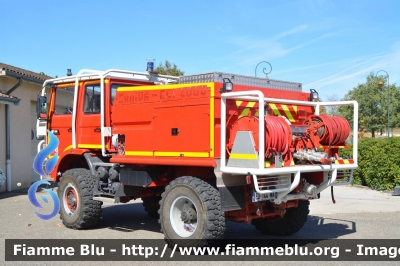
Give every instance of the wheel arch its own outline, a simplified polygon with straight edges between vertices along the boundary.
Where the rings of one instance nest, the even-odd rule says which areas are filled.
[[[86,149],[73,149],[62,153],[59,157],[57,165],[55,169],[51,174],[51,176],[55,182],[59,182],[60,176],[62,176],[57,173],[63,173],[68,170],[74,168],[85,168],[90,170],[92,175],[96,174],[92,163],[90,159],[90,151]]]

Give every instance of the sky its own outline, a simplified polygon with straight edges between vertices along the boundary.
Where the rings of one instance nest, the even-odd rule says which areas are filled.
[[[36,72],[43,72],[50,76],[64,76],[69,68],[74,74],[83,69],[94,69],[98,70],[117,69],[145,71],[147,59],[156,59],[156,65],[167,60],[175,64],[188,75],[214,71],[253,76],[264,77],[263,68],[269,73],[269,65],[264,63],[255,68],[261,61],[267,61],[273,68],[268,78],[302,83],[305,92],[315,88],[323,101],[342,98],[347,92],[366,80],[366,76],[381,70],[388,72],[390,84],[400,85],[400,1],[394,0],[307,0],[221,1],[215,0],[187,1],[91,0],[35,0],[0,0],[0,62]],[[379,75],[387,75],[382,71]]]

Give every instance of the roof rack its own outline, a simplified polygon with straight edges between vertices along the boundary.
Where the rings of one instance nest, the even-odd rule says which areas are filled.
[[[249,76],[232,74],[228,73],[218,72],[211,72],[209,73],[198,74],[183,76],[179,77],[179,83],[189,83],[212,82],[223,82],[223,78],[228,78],[234,84],[257,87],[266,88],[285,90],[291,91],[302,92],[302,84],[297,82],[292,82],[262,78],[260,78]]]
[[[174,83],[178,82],[178,77],[166,75],[161,75],[156,72],[140,72],[123,70],[111,69],[104,71],[95,70],[87,69],[82,69],[75,75],[47,80],[46,83],[50,82],[55,83],[73,82],[77,79],[82,80],[99,79],[100,77],[107,78],[120,78],[136,80],[142,80],[146,81],[155,82],[155,84],[164,83]]]

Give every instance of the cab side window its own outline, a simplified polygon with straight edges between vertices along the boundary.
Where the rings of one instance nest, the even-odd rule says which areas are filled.
[[[55,115],[64,114],[72,114],[74,104],[74,95],[75,89],[72,85],[71,87],[61,87],[57,88],[56,92],[55,101],[55,106],[54,113]]]
[[[100,84],[93,84],[95,85],[90,84],[85,86],[85,87],[84,108],[84,110],[83,108],[85,114],[91,114],[100,113],[100,107],[101,109],[100,102],[101,104],[100,95]]]

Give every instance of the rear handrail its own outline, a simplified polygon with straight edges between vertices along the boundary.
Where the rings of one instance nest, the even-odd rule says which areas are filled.
[[[295,173],[298,171],[316,172],[321,171],[332,171],[332,169],[356,169],[358,165],[358,133],[358,103],[354,101],[326,102],[315,102],[269,98],[264,98],[264,94],[260,91],[241,91],[239,92],[227,92],[221,94],[221,140],[220,169],[221,172],[233,174],[246,174],[265,175],[274,174]],[[258,156],[258,160],[259,168],[226,167],[227,160],[225,151],[227,142],[226,135],[226,119],[227,109],[226,100],[233,100],[254,101],[258,102],[260,111],[258,112],[259,116],[259,154],[265,154],[265,135],[260,132],[265,132],[265,114],[261,111],[261,107],[266,103],[272,103],[291,104],[307,106],[315,106],[315,115],[319,115],[320,106],[330,106],[353,105],[353,164],[339,165],[306,165],[277,168],[264,168],[265,156]]]

